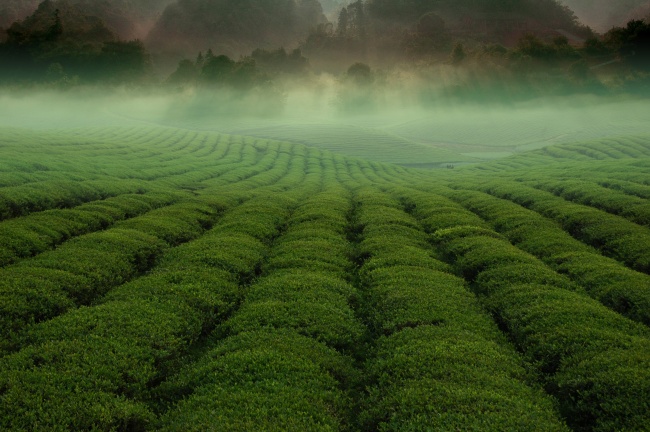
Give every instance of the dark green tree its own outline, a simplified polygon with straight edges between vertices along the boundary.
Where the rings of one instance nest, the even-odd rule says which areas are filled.
[[[151,70],[151,64],[149,56],[142,42],[138,40],[126,41],[106,42],[103,47],[101,52],[99,64],[101,68],[99,72],[102,80],[106,80],[116,82],[132,82],[141,81],[150,76]]]
[[[47,41],[56,41],[60,38],[63,33],[63,27],[60,15],[59,9],[54,10],[54,22],[47,32],[45,37]]]
[[[347,8],[348,12],[348,29],[351,36],[361,39],[365,39],[367,32],[367,22],[364,4],[362,0],[357,0],[349,5]]]
[[[225,55],[214,56],[211,50],[209,50],[203,67],[201,71],[201,77],[205,82],[214,84],[227,83],[231,76],[235,66],[235,61]]]
[[[350,66],[347,71],[346,76],[348,80],[359,86],[366,86],[372,83],[374,79],[372,71],[369,65],[364,63],[358,62]]]
[[[185,59],[180,61],[176,70],[168,77],[167,82],[172,85],[181,86],[195,84],[199,75],[199,70],[198,65],[189,60]]]
[[[605,36],[605,44],[615,51],[626,63],[635,68],[650,69],[650,24],[640,20],[632,20],[627,23],[626,27],[616,27],[609,31]]]
[[[466,57],[466,55],[464,47],[462,43],[458,42],[454,47],[451,53],[450,60],[453,65],[457,65],[461,64]]]
[[[349,16],[347,8],[343,7],[339,13],[337,27],[336,31],[338,36],[346,36],[348,33],[349,20]]]

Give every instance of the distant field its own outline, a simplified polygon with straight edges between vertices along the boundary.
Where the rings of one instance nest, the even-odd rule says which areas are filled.
[[[424,143],[428,142],[446,144],[451,148],[457,148],[459,152],[473,152],[477,147],[487,151],[502,152],[506,150],[513,152],[522,152],[561,143],[581,141],[613,136],[643,134],[648,133],[646,102],[630,102],[590,103],[586,101],[581,105],[568,105],[560,103],[551,105],[541,102],[516,108],[490,107],[471,109],[460,108],[456,111],[443,112],[387,126],[386,130],[405,138]]]
[[[248,117],[241,113],[209,113],[209,105],[200,118],[183,111],[184,95],[171,96],[162,94],[132,95],[125,89],[123,94],[108,96],[96,93],[30,95],[26,94],[0,95],[0,127],[50,131],[56,129],[68,130],[77,127],[118,128],[144,126],[160,126],[284,141],[309,146],[355,158],[422,168],[445,168],[449,165],[460,166],[498,160],[559,144],[632,136],[647,136],[650,132],[647,125],[647,104],[645,100],[606,98],[572,98],[552,100],[537,100],[522,104],[485,106],[463,105],[424,109],[417,106],[387,105],[370,114],[354,115],[338,112],[322,100],[311,109],[299,101],[289,105],[286,109],[266,118]]]
[[[503,431],[645,431],[650,419],[650,136],[622,127],[618,138],[591,137],[525,151],[513,136],[541,133],[522,123],[486,136],[485,146],[478,143],[476,124],[468,123],[463,150],[428,145],[454,127],[419,122],[419,129],[396,124],[351,126],[310,125],[311,132],[298,126],[233,124],[226,135],[213,126],[161,127],[134,121],[128,126],[104,125],[35,130],[0,127],[0,430],[190,431],[223,430],[236,431]],[[377,161],[438,166],[447,162],[474,162],[472,166],[446,170],[421,170]],[[459,156],[471,147],[473,158]]]
[[[353,157],[414,167],[435,168],[494,160],[558,144],[602,139],[619,136],[648,135],[646,102],[629,101],[611,102],[583,101],[581,105],[542,102],[513,107],[472,107],[462,106],[443,110],[394,112],[362,117],[325,116],[321,119],[293,116],[274,119],[205,119],[200,121],[174,122],[177,126],[201,130],[210,130],[225,133],[275,139],[307,145]]]
[[[290,123],[272,120],[248,122],[235,120],[225,125],[209,125],[204,122],[182,123],[183,127],[201,130],[206,129],[240,135],[287,141],[337,153],[350,157],[363,158],[374,161],[410,165],[422,164],[428,167],[437,167],[452,162],[479,162],[480,159],[459,154],[452,149],[440,148],[410,140],[375,127],[343,122],[315,123],[303,123],[299,121]]]

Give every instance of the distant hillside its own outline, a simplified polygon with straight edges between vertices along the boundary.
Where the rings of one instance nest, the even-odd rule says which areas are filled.
[[[535,23],[537,27],[560,28],[571,30],[578,26],[578,19],[571,10],[555,0],[457,0],[453,1],[435,0],[424,0],[405,2],[399,2],[392,0],[368,0],[366,4],[370,15],[377,19],[388,21],[401,21],[407,23],[414,23],[421,19],[425,14],[433,12],[444,18],[447,25],[456,26],[463,26],[468,20],[477,21],[490,21],[484,28],[465,28],[466,31],[485,31],[486,27],[488,32],[505,31],[504,25],[519,27]]]
[[[650,23],[650,0],[636,8],[631,11],[628,16],[628,20],[633,19],[637,19],[644,20],[648,23]]]
[[[250,53],[254,48],[277,48],[281,46],[289,47],[304,39],[311,28],[326,21],[321,5],[318,0],[178,0],[167,7],[146,40],[149,47],[155,53],[170,56],[182,56],[211,48],[216,53],[221,53],[233,56]]]
[[[89,16],[94,16],[102,20],[108,28],[122,39],[130,39],[141,38],[145,36],[158,18],[164,7],[174,0],[45,0],[44,3],[53,7],[63,9],[69,9],[73,7],[81,14]],[[0,27],[8,28],[13,22],[20,21],[33,14],[41,2],[40,0],[1,0],[0,5]]]
[[[645,16],[634,13],[641,7],[646,6],[646,10],[650,11],[650,2],[646,0],[560,0],[565,4],[575,11],[579,18],[586,24],[600,32],[605,32],[615,26],[623,26],[629,19],[636,18],[642,18]]]
[[[13,22],[21,20],[33,13],[39,3],[39,0],[3,0],[0,3],[0,28],[8,28]]]
[[[33,45],[43,43],[55,44],[59,45],[68,43],[78,46],[99,44],[117,39],[115,35],[98,16],[85,14],[83,9],[67,1],[54,1],[46,0],[39,4],[36,10],[23,20],[12,24],[8,31],[8,43],[23,46],[28,44]]]
[[[578,43],[592,36],[592,32],[581,23],[571,9],[555,0],[415,0],[406,1],[385,0],[358,0],[347,5],[338,15],[333,30],[324,28],[310,35],[304,46],[304,51],[314,65],[317,57],[331,59],[347,65],[361,58],[370,63],[391,65],[404,59],[414,60],[435,58],[439,61],[446,61],[456,42],[469,42],[468,46],[474,45],[497,44],[513,48],[525,35],[533,35],[547,42],[562,37]]]
[[[13,23],[7,30],[6,40],[0,44],[0,80],[7,80],[11,82],[23,82],[27,80],[62,85],[72,85],[78,82],[137,81],[148,74],[150,63],[141,41],[121,41],[119,36],[108,27],[100,17],[86,12],[85,8],[68,1],[53,1],[47,0],[39,4],[34,12],[23,20]]]

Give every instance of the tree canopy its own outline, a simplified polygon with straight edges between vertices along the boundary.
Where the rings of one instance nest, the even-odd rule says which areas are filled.
[[[148,39],[149,44],[156,52],[181,53],[211,47],[216,51],[226,53],[232,56],[248,53],[256,48],[275,49],[281,46],[295,45],[305,37],[310,29],[318,24],[326,21],[319,0],[179,0],[167,7],[153,29]]]

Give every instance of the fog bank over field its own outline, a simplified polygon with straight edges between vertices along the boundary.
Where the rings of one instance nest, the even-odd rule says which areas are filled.
[[[586,96],[547,98],[509,104],[454,102],[450,100],[425,106],[406,96],[400,99],[397,91],[376,95],[376,100],[362,109],[349,110],[340,105],[340,84],[334,79],[322,79],[317,87],[298,89],[284,93],[283,110],[272,113],[255,111],[262,105],[275,103],[263,100],[260,94],[243,97],[235,93],[215,93],[204,95],[188,92],[174,95],[152,92],[136,95],[126,90],[104,94],[96,90],[66,92],[16,93],[0,96],[0,127],[39,129],[70,129],[88,127],[135,127],[154,124],[185,129],[214,131],[223,133],[294,142],[317,147],[346,155],[415,166],[436,167],[449,163],[463,164],[495,159],[555,144],[613,137],[650,134],[645,116],[647,103],[641,99]],[[80,128],[80,140],[85,135]]]

